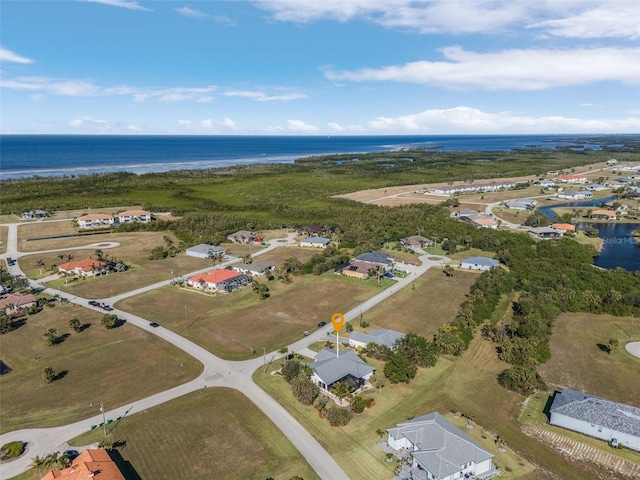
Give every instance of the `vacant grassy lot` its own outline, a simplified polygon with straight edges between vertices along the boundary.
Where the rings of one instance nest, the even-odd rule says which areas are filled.
[[[260,351],[265,348],[269,351],[282,347],[301,337],[305,330],[314,330],[319,320],[329,321],[333,313],[348,311],[390,284],[377,285],[372,281],[365,282],[328,273],[322,276],[293,277],[293,283],[289,284],[273,281],[268,283],[271,297],[261,301],[249,286],[229,294],[206,295],[186,288],[168,287],[126,299],[117,303],[118,307],[157,322],[201,345],[220,357],[233,360],[251,358],[250,348]]]
[[[415,288],[406,287],[372,309],[363,314],[363,319],[371,324],[367,331],[383,328],[387,328],[399,331],[416,333],[430,339],[440,326],[453,320],[470,287],[477,280],[477,274],[463,271],[456,271],[453,277],[447,277],[438,269],[432,268],[425,275],[415,280]]]
[[[0,226],[0,253],[5,253],[6,251],[7,245],[8,231],[8,227],[4,226]]]
[[[354,480],[369,478],[391,478],[393,474],[387,464],[383,464],[383,455],[375,444],[379,439],[374,432],[378,429],[385,429],[409,418],[437,411],[444,414],[453,410],[471,415],[477,428],[466,433],[485,435],[487,439],[475,438],[480,441],[487,441],[486,448],[496,455],[496,464],[504,471],[508,466],[511,471],[500,478],[550,478],[543,474],[536,477],[532,470],[531,462],[555,473],[559,479],[600,479],[599,472],[587,471],[583,465],[570,463],[557,452],[529,438],[521,432],[517,420],[523,398],[499,386],[495,377],[509,365],[497,360],[494,345],[477,335],[461,358],[453,359],[441,358],[435,368],[419,370],[418,375],[410,385],[386,385],[382,390],[382,396],[375,394],[376,406],[357,417],[347,427],[331,428],[326,420],[319,419],[312,407],[304,407],[294,400],[287,385],[281,377],[262,374],[262,368],[254,373],[254,380],[289,410],[327,449]],[[506,441],[507,456],[498,453],[493,440],[496,433]],[[367,359],[380,370],[383,364]]]
[[[564,313],[555,322],[554,331],[551,341],[552,358],[538,369],[550,385],[557,388],[567,387],[612,400],[640,407],[640,382],[629,380],[637,377],[640,369],[640,359],[632,356],[623,348],[627,342],[640,340],[640,320],[626,317],[572,313]],[[618,339],[620,345],[617,351],[607,353],[605,346],[610,338]]]
[[[1,433],[21,428],[61,425],[97,414],[97,404],[102,402],[111,407],[122,405],[183,383],[197,376],[201,370],[201,365],[177,349],[146,332],[127,324],[109,331],[100,325],[102,314],[71,304],[63,303],[51,308],[47,307],[37,315],[26,317],[24,324],[16,330],[0,336],[0,349],[3,361],[11,368],[11,372],[0,377],[0,389],[2,393],[2,408],[0,412]],[[50,328],[56,328],[63,341],[55,346],[46,346],[42,335]],[[53,367],[63,377],[47,385],[40,374],[45,367]],[[85,329],[78,334],[68,326],[71,318],[78,318]]]
[[[241,393],[235,390],[223,388],[212,388],[193,393],[125,419],[110,435],[111,441],[125,441],[127,446],[121,450],[124,459],[129,460],[141,478],[159,480],[187,479],[192,480],[209,480],[215,478],[262,480],[269,477],[279,480],[287,480],[295,475],[311,480],[319,478],[296,449],[259,409]],[[73,440],[73,444],[79,446],[99,441],[103,438],[100,432],[91,432]]]
[[[287,259],[293,257],[297,258],[300,262],[304,263],[308,261],[316,254],[322,253],[319,249],[290,246],[285,246],[287,247],[278,248],[256,258],[258,260],[272,262],[279,266]]]

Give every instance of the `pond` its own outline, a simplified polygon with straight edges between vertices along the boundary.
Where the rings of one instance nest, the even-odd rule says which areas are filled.
[[[590,227],[596,228],[599,232],[598,236],[603,240],[603,247],[598,256],[594,261],[594,265],[607,269],[613,269],[617,267],[621,267],[629,271],[640,271],[640,244],[633,238],[632,233],[640,225],[632,223],[599,223],[581,222],[577,224],[578,229],[583,230]],[[538,208],[552,221],[556,216],[552,209],[558,207],[573,207],[578,208],[599,206],[601,203],[618,200],[617,195],[604,198],[592,199],[579,202],[571,202]]]

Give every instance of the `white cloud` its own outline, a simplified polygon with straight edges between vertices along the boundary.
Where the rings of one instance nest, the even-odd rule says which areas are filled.
[[[335,122],[330,122],[327,124],[330,129],[337,131],[344,131],[345,129],[346,128]]]
[[[192,121],[188,120],[179,119],[177,122],[179,125],[183,125],[187,126],[192,125]]]
[[[613,2],[609,2],[588,10],[562,18],[545,20],[529,24],[528,28],[541,29],[550,35],[572,38],[617,38],[640,39],[640,4],[637,0],[629,1],[619,0]]]
[[[289,22],[302,23],[328,19],[344,22],[356,19],[362,19],[389,28],[409,29],[424,33],[445,32],[468,33],[491,31],[504,28],[527,18],[531,10],[531,2],[512,0],[344,0],[302,1],[263,0],[254,3],[260,8],[270,11],[276,20]]]
[[[264,92],[260,91],[229,90],[221,94],[228,97],[240,97],[255,100],[260,102],[277,101],[288,101],[308,98],[307,95],[299,93],[294,93],[274,94],[270,95]]]
[[[396,117],[379,117],[367,123],[366,128],[368,133],[423,134],[503,134],[518,133],[525,134],[548,133],[632,133],[640,131],[640,118],[612,119],[585,119],[557,116],[536,117],[517,115],[510,112],[490,113],[466,106],[460,106],[455,108],[445,109],[430,109],[414,114]],[[347,130],[359,130],[361,126],[347,127]]]
[[[24,57],[13,52],[0,46],[0,62],[7,62],[25,64],[30,64],[34,63],[34,60]]]
[[[436,85],[454,89],[479,88],[494,90],[537,90],[563,86],[578,85],[609,81],[636,84],[640,83],[640,48],[605,48],[550,50],[540,49],[519,49],[507,50],[491,53],[478,53],[465,50],[457,45],[442,49],[446,61],[419,61],[396,66],[390,66],[379,68],[363,68],[358,70],[338,72],[326,69],[325,76],[332,80],[403,82]]]
[[[88,127],[100,129],[108,129],[109,125],[109,122],[105,120],[101,120],[95,119],[89,116],[82,116],[70,121],[69,124],[73,127],[79,128],[82,127]]]
[[[12,79],[2,80],[0,86],[9,89],[33,91],[55,95],[81,97],[114,96],[120,96],[131,95],[136,102],[142,102],[152,100],[168,103],[183,101],[211,102],[213,98],[210,94],[216,90],[215,86],[197,87],[175,87],[160,89],[146,89],[124,85],[112,87],[103,87],[86,80],[47,78],[49,77],[16,77]]]
[[[320,129],[316,126],[308,124],[303,121],[299,120],[295,120],[289,119],[288,122],[288,130],[296,132],[318,132]]]
[[[89,3],[98,3],[110,6],[119,7],[132,10],[148,11],[152,11],[151,9],[141,6],[137,1],[123,0],[82,0]]]
[[[218,124],[221,124],[219,125],[225,127],[232,130],[237,130],[236,124],[235,123],[232,119],[228,118],[226,118]]]
[[[175,8],[174,10],[180,14],[186,17],[193,18],[209,18],[208,14],[201,11],[190,8],[191,7],[186,7]]]

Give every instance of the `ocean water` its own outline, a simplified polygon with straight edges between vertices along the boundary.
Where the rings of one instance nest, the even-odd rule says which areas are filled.
[[[213,168],[256,163],[292,163],[298,158],[316,155],[339,153],[364,153],[423,147],[445,150],[479,150],[502,151],[525,148],[553,148],[558,145],[568,145],[567,136],[555,135],[492,135],[488,136],[468,135],[444,136],[148,136],[0,135],[0,179],[20,178],[34,176],[54,176],[77,175],[105,172],[126,171],[138,174],[183,169]]]

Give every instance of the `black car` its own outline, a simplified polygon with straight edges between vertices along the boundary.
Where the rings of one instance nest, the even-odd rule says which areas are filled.
[[[155,322],[151,322],[149,325],[154,328],[161,326],[159,324]]]
[[[326,325],[327,323],[324,321],[322,321],[318,323],[318,328],[320,328]]]
[[[89,305],[97,307],[100,306],[98,302],[94,300],[92,300],[88,302]]]

